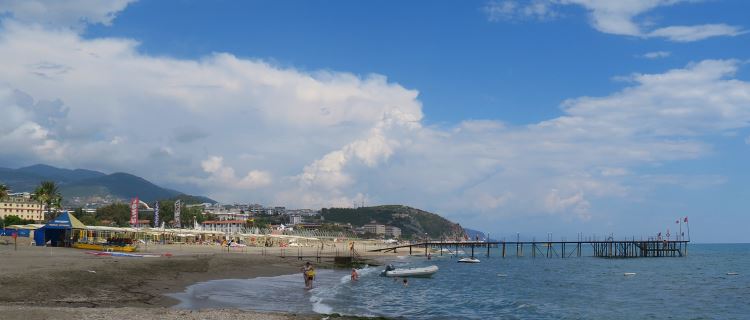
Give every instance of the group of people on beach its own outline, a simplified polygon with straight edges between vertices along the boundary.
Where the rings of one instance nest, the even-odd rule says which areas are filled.
[[[304,278],[305,284],[305,289],[313,289],[313,282],[316,274],[315,269],[311,262],[307,261],[301,269]],[[352,268],[351,275],[350,277],[351,281],[359,281],[359,274],[356,269],[357,268]],[[404,287],[408,287],[408,279],[404,277],[402,281]],[[394,281],[398,281],[398,277],[393,277]]]

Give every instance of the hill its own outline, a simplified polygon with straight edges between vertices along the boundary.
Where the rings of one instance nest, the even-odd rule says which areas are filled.
[[[60,190],[66,203],[79,205],[88,202],[97,202],[97,200],[127,200],[137,195],[141,200],[148,202],[159,200],[183,198],[192,202],[206,202],[215,203],[215,201],[206,197],[185,195],[181,192],[160,187],[140,177],[131,174],[119,172],[107,175],[101,172],[83,169],[74,170],[58,168],[41,164],[16,169],[0,168],[0,183],[5,184],[14,192],[32,192],[38,186],[41,181],[53,181],[59,185]]]
[[[459,224],[450,221],[436,214],[418,209],[400,205],[386,205],[382,206],[353,208],[325,208],[321,209],[321,215],[325,222],[351,223],[354,226],[360,226],[375,221],[380,224],[391,225],[401,228],[403,238],[412,238],[422,236],[426,233],[432,238],[451,237],[459,236],[463,235],[463,230]]]

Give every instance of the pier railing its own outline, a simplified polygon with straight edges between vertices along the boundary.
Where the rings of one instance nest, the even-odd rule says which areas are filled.
[[[551,258],[556,257],[560,258],[579,257],[583,256],[585,251],[595,257],[612,258],[659,257],[682,257],[687,255],[689,240],[604,240],[602,241],[492,241],[488,242],[482,241],[429,241],[399,245],[369,250],[371,252],[395,252],[399,249],[408,249],[411,256],[413,249],[424,249],[425,256],[436,250],[438,255],[449,254],[457,254],[460,248],[471,248],[471,256],[475,256],[475,249],[486,249],[486,256],[490,256],[491,248],[498,248],[503,258],[512,254],[515,247],[515,257],[522,257],[526,255]]]

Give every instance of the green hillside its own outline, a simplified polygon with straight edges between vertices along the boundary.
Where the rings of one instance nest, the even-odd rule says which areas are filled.
[[[381,206],[352,208],[325,208],[321,209],[321,214],[325,222],[352,223],[351,224],[358,227],[371,222],[375,221],[380,224],[391,225],[401,228],[402,232],[402,237],[407,238],[422,236],[426,233],[432,238],[451,237],[463,234],[463,230],[459,224],[450,221],[436,214],[418,209],[400,205],[385,205]]]
[[[0,168],[0,184],[7,185],[12,192],[32,192],[43,181],[53,181],[58,185],[63,196],[64,203],[68,205],[79,206],[89,202],[128,200],[136,195],[143,201],[150,202],[169,199],[174,200],[179,199],[188,204],[208,202],[215,203],[212,199],[201,196],[191,196],[175,190],[160,187],[140,177],[126,173],[119,173],[107,174],[95,171],[83,169],[63,169],[41,164],[16,169]]]

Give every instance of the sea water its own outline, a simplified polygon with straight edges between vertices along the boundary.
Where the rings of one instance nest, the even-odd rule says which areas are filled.
[[[478,264],[459,264],[455,256],[434,256],[429,260],[418,256],[393,258],[392,263],[398,267],[417,267],[436,265],[441,269],[431,278],[410,278],[406,287],[402,281],[379,276],[382,267],[371,267],[360,270],[360,281],[353,282],[349,280],[350,270],[318,270],[314,290],[305,290],[302,274],[240,280],[219,280],[200,283],[188,287],[185,292],[171,295],[181,301],[178,308],[230,308],[301,313],[336,313],[349,315],[399,317],[410,319],[662,319],[750,319],[750,244],[690,244],[688,257],[610,259],[589,257],[553,258],[535,257],[499,257],[495,248],[489,258],[476,254],[482,261]]]

